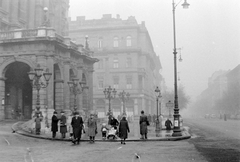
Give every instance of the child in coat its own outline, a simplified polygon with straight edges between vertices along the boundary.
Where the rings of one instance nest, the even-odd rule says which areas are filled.
[[[107,133],[108,129],[105,122],[104,124],[103,122],[101,129],[102,135],[102,139],[105,140],[106,138]]]

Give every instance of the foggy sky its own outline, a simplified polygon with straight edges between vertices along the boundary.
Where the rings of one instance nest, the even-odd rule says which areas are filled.
[[[204,90],[207,88],[208,80],[212,73],[218,70],[231,70],[240,64],[240,0],[188,0],[187,2],[190,4],[189,9],[183,9],[181,5],[184,1],[183,1],[176,7],[176,26],[177,48],[182,48],[181,53],[183,61],[178,63],[178,69],[180,80],[178,83],[184,85],[186,93],[190,96],[192,100]],[[69,16],[71,16],[73,21],[78,16],[86,16],[86,19],[100,19],[103,14],[111,14],[115,18],[117,13],[124,20],[131,16],[135,16],[136,20],[140,23],[144,21],[149,32],[155,52],[160,56],[160,60],[162,65],[162,69],[161,73],[165,79],[166,85],[172,90],[174,85],[173,56],[173,39],[172,0],[70,0],[70,11]],[[176,0],[175,3],[180,2]]]

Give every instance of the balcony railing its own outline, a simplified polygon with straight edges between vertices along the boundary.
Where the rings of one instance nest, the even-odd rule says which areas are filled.
[[[4,32],[0,32],[0,43],[5,42],[9,42],[12,40],[20,39],[25,38],[23,39],[29,38],[33,38],[48,37],[55,38],[55,40],[61,43],[65,44],[69,47],[75,50],[80,51],[82,55],[84,55],[91,56],[87,53],[82,51],[84,50],[80,49],[79,50],[79,46],[73,42],[72,42],[70,38],[66,38],[56,33],[54,29],[53,28],[49,28],[41,27],[43,28],[31,29],[19,29],[11,31]]]

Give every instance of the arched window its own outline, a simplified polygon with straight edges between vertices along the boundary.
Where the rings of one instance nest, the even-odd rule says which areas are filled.
[[[118,37],[114,37],[113,47],[114,45],[114,47],[118,47],[119,45],[119,38]]]
[[[131,36],[127,36],[126,41],[126,46],[128,47],[132,46],[131,40]]]

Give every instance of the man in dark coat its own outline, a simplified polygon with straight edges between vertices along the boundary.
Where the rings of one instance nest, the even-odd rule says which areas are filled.
[[[64,111],[61,111],[60,125],[60,133],[62,134],[62,138],[65,138],[65,135],[67,131],[66,118],[65,114],[64,116]]]
[[[171,130],[172,124],[171,120],[167,119],[165,122],[166,130]]]
[[[75,111],[74,116],[72,119],[71,123],[73,130],[73,135],[74,137],[72,142],[75,144],[77,142],[78,145],[80,142],[83,125],[83,122],[82,117],[80,117],[78,112],[76,112]]]
[[[128,123],[128,121],[127,121],[125,116],[123,116],[120,122],[119,129],[119,136],[121,139],[121,144],[126,144],[125,142],[126,138],[127,140],[128,134],[130,131]]]
[[[57,113],[55,110],[52,117],[52,123],[51,128],[52,134],[52,138],[55,138],[56,137],[56,133],[58,130],[58,122]]]
[[[147,117],[144,113],[144,111],[141,111],[141,114],[139,122],[140,125],[140,129],[141,139],[145,139],[143,138],[147,139],[147,134],[148,132],[147,127],[148,121]]]
[[[111,116],[109,120],[109,126],[110,124],[113,128],[114,126],[114,129],[117,129],[117,127],[119,124],[118,120],[115,118],[113,117],[115,116]]]

